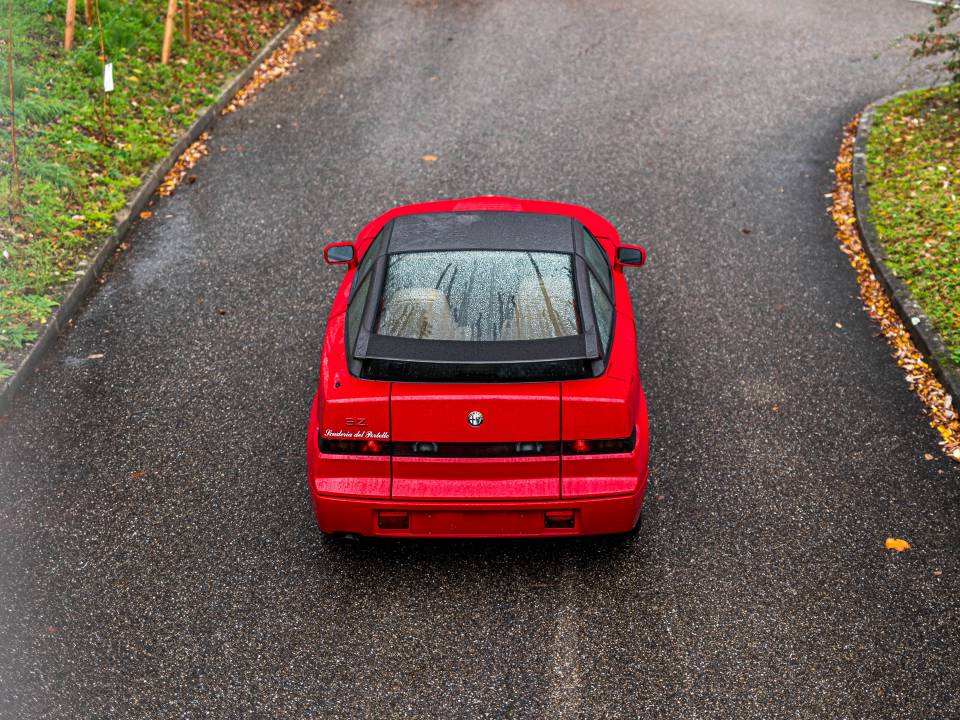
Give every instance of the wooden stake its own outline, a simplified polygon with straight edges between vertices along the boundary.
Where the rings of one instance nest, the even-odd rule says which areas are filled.
[[[169,63],[170,54],[172,42],[172,38],[174,27],[174,22],[177,6],[177,0],[168,0],[168,4],[166,18],[162,49],[161,62],[165,65]]]
[[[100,46],[101,51],[100,56],[102,68],[101,77],[101,84],[103,76],[103,69],[106,63],[105,43],[99,7],[99,0],[94,0],[95,11],[99,34]],[[107,106],[106,93],[101,86],[102,96],[101,133],[101,139],[103,143],[107,143]]]
[[[87,26],[91,25],[93,20],[93,9],[92,0],[84,0],[84,19]]]
[[[186,44],[189,45],[192,43],[192,29],[191,6],[191,0],[184,0],[183,14],[184,30],[184,36]]]
[[[64,41],[64,48],[67,52],[72,48],[75,29],[76,5],[76,0],[67,0],[66,9],[66,23]]]
[[[15,107],[13,73],[13,29],[12,12],[13,0],[8,1],[8,29],[9,33],[7,41],[7,61],[10,107],[12,159],[12,171],[11,193],[12,197],[11,208],[15,213],[20,208],[20,183],[16,139]]]

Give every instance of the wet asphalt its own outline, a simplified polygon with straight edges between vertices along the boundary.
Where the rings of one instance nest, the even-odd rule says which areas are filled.
[[[270,85],[250,106],[218,122],[195,183],[160,201],[43,368],[29,383],[0,429],[0,716],[15,718],[299,717],[960,718],[960,473],[937,453],[937,438],[858,301],[854,277],[833,238],[826,197],[842,125],[869,101],[919,79],[890,42],[927,21],[929,8],[897,0],[678,0],[670,2],[354,2],[341,2],[342,18],[288,77]],[[305,483],[304,436],[327,312],[342,272],[321,263],[324,242],[351,239],[362,224],[395,204],[485,192],[588,204],[649,250],[648,266],[631,273],[641,369],[651,412],[651,481],[643,528],[638,537],[564,542],[416,542],[347,548],[323,542],[314,524]],[[914,548],[898,556],[882,548],[886,536],[907,538]]]

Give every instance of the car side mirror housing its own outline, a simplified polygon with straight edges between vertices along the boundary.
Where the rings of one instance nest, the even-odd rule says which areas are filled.
[[[329,264],[346,264],[352,267],[355,263],[355,248],[352,243],[344,242],[328,244],[323,251],[325,262]]]
[[[617,264],[623,266],[641,266],[645,263],[646,255],[645,251],[641,246],[623,245],[618,248],[617,253]]]

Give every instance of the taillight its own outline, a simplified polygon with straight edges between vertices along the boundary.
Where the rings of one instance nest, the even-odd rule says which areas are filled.
[[[577,454],[585,454],[590,452],[591,446],[589,441],[581,439],[571,441],[568,451]]]
[[[603,454],[626,453],[631,452],[636,444],[636,430],[629,437],[613,439],[580,439],[563,442],[563,454],[570,455]]]
[[[514,442],[434,442],[419,441],[415,442],[393,442],[390,450],[394,456],[405,457],[485,458],[492,458],[522,456],[556,456],[560,453],[559,443],[555,442],[528,441]]]
[[[324,438],[320,436],[319,441],[319,448],[322,453],[339,454],[372,455],[386,455],[390,453],[390,443],[373,439],[361,440],[351,440]]]
[[[367,440],[364,444],[362,449],[362,453],[369,454],[381,454],[383,451],[383,443],[379,442],[375,440]]]

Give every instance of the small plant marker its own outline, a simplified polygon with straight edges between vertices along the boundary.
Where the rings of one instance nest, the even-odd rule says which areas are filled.
[[[106,73],[107,75],[106,62],[105,44],[102,24],[99,7],[99,0],[94,0],[96,16],[99,34],[101,52],[100,57],[103,72],[104,84],[106,86]],[[107,99],[106,91],[102,92],[101,135],[101,142],[107,143]],[[111,67],[111,90],[112,88],[112,65]]]
[[[161,58],[161,63],[167,65],[169,62],[175,18],[177,6],[177,0],[168,0],[166,19],[164,33]]]

